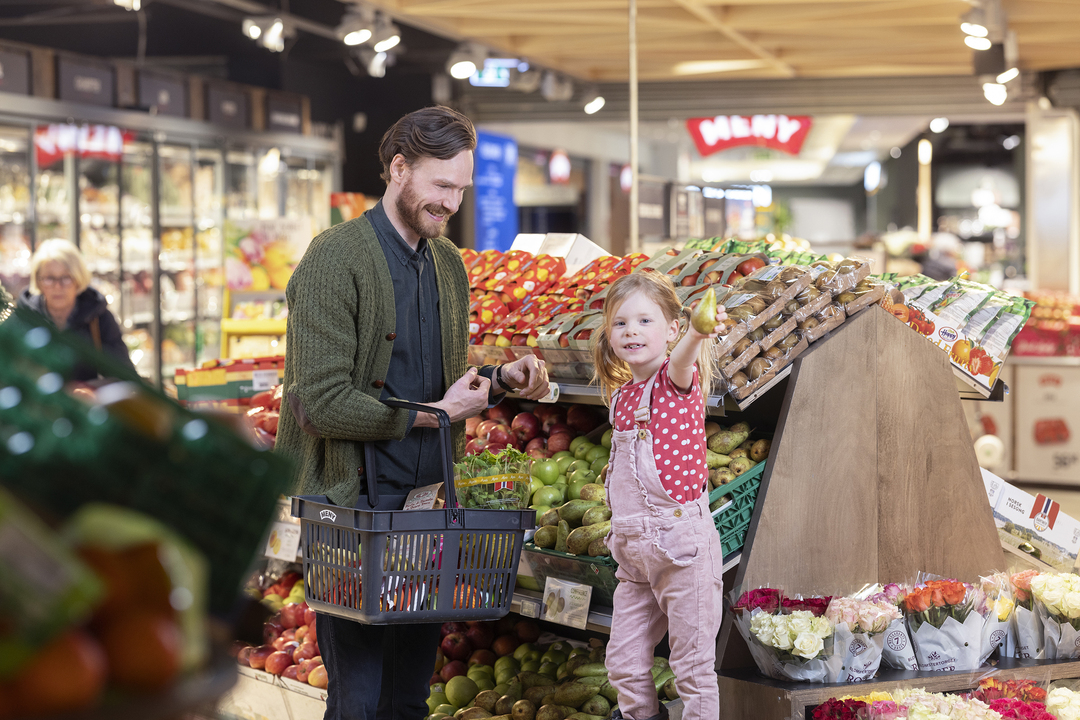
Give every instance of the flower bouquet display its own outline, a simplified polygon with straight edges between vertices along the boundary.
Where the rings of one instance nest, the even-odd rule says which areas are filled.
[[[929,693],[922,689],[898,690],[892,693],[900,710],[898,717],[914,720],[997,720],[1000,716],[985,703],[976,699],[966,699],[957,695]]]
[[[986,658],[982,652],[982,634],[986,619],[978,610],[979,591],[972,586],[953,580],[929,580],[911,590],[905,597],[901,606],[906,618],[909,632],[921,670],[944,671],[973,670],[982,665]]]
[[[1043,637],[1043,624],[1036,611],[1034,599],[1031,592],[1031,580],[1039,574],[1035,569],[1012,574],[1009,579],[1015,603],[1011,622],[1014,638],[1013,656],[1022,659],[1042,659],[1046,658]]]
[[[894,583],[890,583],[884,586],[878,585],[869,586],[855,596],[879,603],[887,602],[897,609],[897,618],[892,621],[885,633],[882,656],[882,665],[890,668],[902,670],[918,670],[919,667],[909,635],[906,623],[900,611],[899,607],[910,588]]]
[[[810,610],[796,610],[787,614],[782,613],[782,594],[778,589],[764,588],[743,593],[732,607],[734,621],[761,673],[776,679],[809,682],[835,682],[842,678],[842,658],[833,652],[833,625],[826,617],[815,617]]]
[[[1040,573],[1031,579],[1030,586],[1043,627],[1044,652],[1046,659],[1070,659],[1080,657],[1080,576],[1069,573]]]
[[[1009,576],[1005,573],[997,573],[980,579],[982,599],[985,604],[982,614],[987,618],[983,632],[983,655],[989,657],[995,650],[999,650],[999,656],[1003,658],[1013,657],[1015,650],[1015,634],[1012,618],[1015,605]]]
[[[1077,693],[1066,687],[1058,687],[1050,690],[1046,701],[1048,711],[1058,720],[1080,720],[1080,693]]]
[[[843,597],[832,599],[824,615],[834,624],[834,651],[842,657],[842,671],[846,673],[843,682],[858,682],[874,678],[881,663],[886,633],[892,622],[903,617],[896,605],[886,600],[876,601]]]

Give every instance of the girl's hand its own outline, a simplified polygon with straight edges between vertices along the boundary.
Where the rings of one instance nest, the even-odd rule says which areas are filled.
[[[687,334],[692,336],[696,339],[703,340],[717,338],[722,324],[728,318],[725,308],[719,304],[716,314],[716,325],[711,333],[702,333],[697,330],[692,322],[688,325]]]

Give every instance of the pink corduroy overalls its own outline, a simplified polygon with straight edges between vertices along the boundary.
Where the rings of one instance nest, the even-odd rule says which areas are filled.
[[[654,648],[668,631],[671,665],[684,706],[684,720],[718,720],[719,696],[715,664],[716,640],[722,615],[722,547],[708,507],[707,491],[696,500],[682,504],[669,497],[661,482],[654,458],[653,435],[649,428],[650,405],[656,374],[645,385],[635,416],[635,430],[613,431],[611,461],[605,484],[613,524],[606,543],[618,565],[611,636],[606,649],[610,683],[618,691],[620,712],[626,719],[647,720],[658,714],[659,706],[652,674]],[[617,395],[612,398],[610,420],[614,429]]]

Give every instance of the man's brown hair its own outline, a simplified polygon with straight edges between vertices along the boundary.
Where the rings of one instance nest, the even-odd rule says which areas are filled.
[[[477,144],[476,131],[471,121],[460,112],[444,106],[433,106],[407,114],[397,121],[383,136],[379,151],[383,170],[381,176],[387,184],[390,180],[390,167],[395,155],[401,154],[409,165],[422,158],[451,159],[464,150],[474,151]]]

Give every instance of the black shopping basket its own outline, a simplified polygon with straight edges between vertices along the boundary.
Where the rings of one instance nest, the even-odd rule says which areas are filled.
[[[509,612],[525,532],[535,521],[535,511],[464,509],[457,506],[452,463],[449,415],[438,408],[396,400],[385,400],[389,406],[437,415],[447,507],[435,510],[385,511],[339,507],[323,496],[301,496],[292,498],[292,516],[300,518],[306,602],[316,611],[373,625],[498,619]],[[369,443],[365,471],[369,505],[378,506],[376,475]]]

